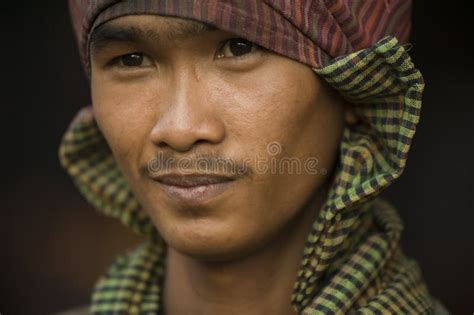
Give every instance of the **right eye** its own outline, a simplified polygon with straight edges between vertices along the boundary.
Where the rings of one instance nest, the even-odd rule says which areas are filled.
[[[135,52],[137,53],[132,53],[120,56],[116,58],[112,61],[113,65],[114,65],[125,68],[131,68],[148,67],[153,65],[153,63],[150,58],[145,55],[142,53]]]

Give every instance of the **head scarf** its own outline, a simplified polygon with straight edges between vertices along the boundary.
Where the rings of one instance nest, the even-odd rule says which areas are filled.
[[[127,0],[123,1],[111,0],[88,1],[82,0],[69,0],[74,29],[77,37],[84,65],[88,65],[88,39],[94,28],[108,21],[121,16],[136,14],[152,14],[172,16],[196,20],[213,25],[222,30],[234,33],[265,48],[313,67],[321,67],[335,57],[348,54],[361,49],[369,47],[382,38],[390,35],[395,37],[401,42],[407,41],[410,29],[411,0],[376,0],[372,1],[352,0],[238,0],[208,0],[204,1],[184,0]]]
[[[403,45],[409,35],[411,0],[382,1],[320,0],[214,0],[204,1],[182,0],[70,0],[70,9],[84,65],[88,70],[88,39],[94,28],[117,17],[133,14],[156,14],[198,20],[235,34],[282,55],[308,65],[351,103],[361,119],[355,126],[345,126],[332,186],[308,237],[291,299],[294,309],[300,314],[344,314],[350,312],[369,314],[393,313],[406,314],[432,313],[433,302],[422,280],[416,263],[406,258],[399,247],[402,224],[396,210],[377,195],[402,174],[419,117],[424,84],[420,73],[414,66]],[[117,260],[97,283],[93,296],[91,310],[96,314],[153,314],[162,312],[162,285],[166,247],[158,232],[142,210],[117,166],[107,143],[97,126],[91,108],[85,108],[74,120],[63,138],[59,153],[61,162],[85,197],[101,212],[119,220],[136,231],[148,237],[149,241]]]

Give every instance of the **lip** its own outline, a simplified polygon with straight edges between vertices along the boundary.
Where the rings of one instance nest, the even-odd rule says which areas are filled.
[[[224,176],[212,174],[196,174],[184,175],[172,174],[154,178],[164,192],[171,198],[181,203],[194,206],[202,205],[222,194],[232,185],[235,179],[234,177]]]

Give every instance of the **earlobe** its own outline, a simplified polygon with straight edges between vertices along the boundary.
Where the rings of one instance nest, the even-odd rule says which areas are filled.
[[[343,105],[344,113],[344,120],[347,125],[355,125],[359,120],[354,108],[354,105],[349,103],[350,102],[345,101]]]

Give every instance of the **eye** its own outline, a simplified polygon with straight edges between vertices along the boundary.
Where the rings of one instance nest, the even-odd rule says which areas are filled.
[[[235,39],[230,39],[224,42],[220,49],[218,51],[216,55],[216,59],[236,57],[240,57],[254,52],[258,49],[258,46],[251,42],[241,38],[233,38]]]
[[[150,58],[146,56],[142,53],[131,53],[129,54],[123,55],[116,58],[112,61],[113,64],[119,66],[119,67],[130,68],[145,67],[153,65],[153,63],[150,59]]]

